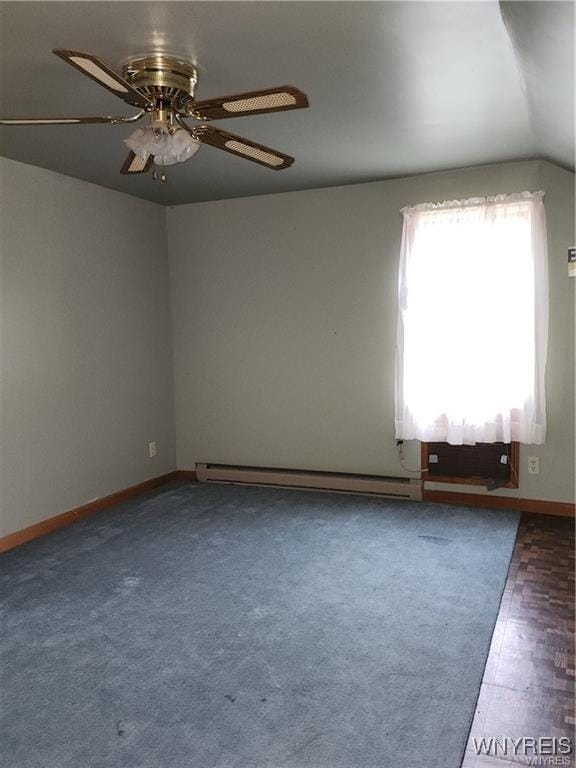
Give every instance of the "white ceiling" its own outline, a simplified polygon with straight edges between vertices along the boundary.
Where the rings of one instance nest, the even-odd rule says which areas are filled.
[[[351,183],[511,159],[546,158],[565,167],[574,168],[574,10],[572,2],[487,2],[0,2],[0,117],[131,114],[125,104],[50,53],[57,46],[93,53],[115,68],[129,55],[162,49],[192,59],[200,69],[198,99],[293,83],[309,95],[310,109],[218,121],[221,127],[296,156],[296,163],[288,170],[275,172],[205,145],[191,161],[170,170],[168,184],[153,182],[150,177],[124,177],[118,173],[127,152],[122,142],[134,126],[3,127],[0,131],[0,151],[3,155],[166,204],[172,204]]]

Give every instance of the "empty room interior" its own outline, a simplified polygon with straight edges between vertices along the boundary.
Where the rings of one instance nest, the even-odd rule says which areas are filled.
[[[0,764],[12,768],[503,768],[576,765],[574,690],[575,361],[574,4],[568,1],[400,2],[0,2]]]

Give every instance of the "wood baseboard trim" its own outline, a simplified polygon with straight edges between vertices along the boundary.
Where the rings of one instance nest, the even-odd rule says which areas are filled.
[[[505,509],[529,513],[575,518],[576,514],[576,505],[568,502],[560,502],[500,496],[485,495],[438,490],[423,490],[423,501],[497,509]]]
[[[198,480],[197,472],[193,470],[176,470],[169,473],[156,477],[80,506],[32,525],[8,535],[0,539],[0,553],[6,551],[65,526],[113,505],[158,487],[172,480],[186,480],[194,482]],[[571,503],[518,498],[514,497],[494,496],[447,491],[423,490],[422,501],[498,509],[506,509],[530,513],[567,517],[572,518],[576,517],[576,505]]]
[[[180,479],[178,472],[171,472],[145,481],[49,518],[8,535],[0,539],[0,553],[13,548],[91,515],[103,509],[126,500],[147,491],[152,490],[174,479]]]
[[[195,470],[177,470],[172,473],[172,479],[179,480],[187,480],[195,482],[198,480],[197,474]]]

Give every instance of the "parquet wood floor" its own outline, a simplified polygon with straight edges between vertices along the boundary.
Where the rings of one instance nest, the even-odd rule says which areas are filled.
[[[574,519],[524,514],[520,524],[516,544],[494,633],[466,753],[462,768],[516,768],[523,765],[560,765],[574,767],[576,763],[573,753],[567,761],[555,761],[534,762],[534,755],[512,754],[493,756],[476,756],[473,738],[570,737],[574,750],[575,716],[574,573]]]

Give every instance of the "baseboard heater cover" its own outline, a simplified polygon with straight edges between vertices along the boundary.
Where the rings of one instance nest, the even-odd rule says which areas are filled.
[[[235,483],[239,484],[287,486],[305,489],[328,490],[351,493],[358,493],[416,500],[422,500],[422,485],[420,479],[314,471],[270,468],[202,463],[196,463],[197,481],[204,482]]]

